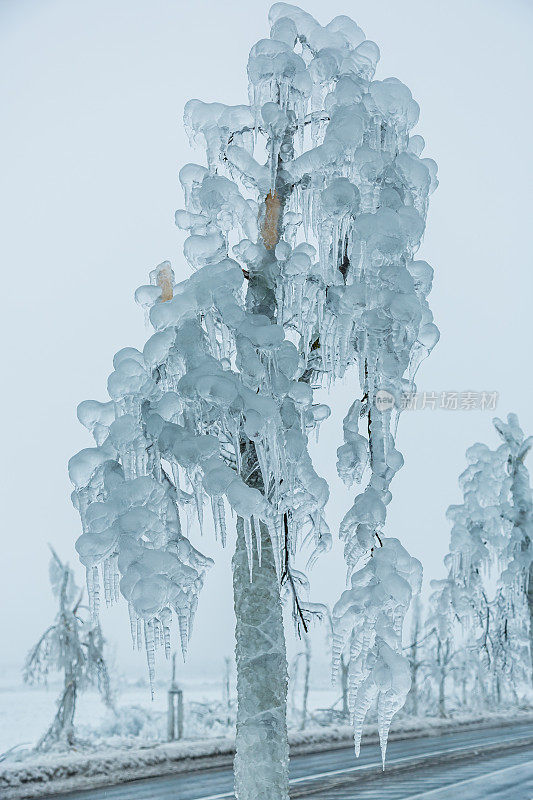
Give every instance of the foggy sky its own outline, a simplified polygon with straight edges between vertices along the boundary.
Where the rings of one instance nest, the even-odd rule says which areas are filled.
[[[0,667],[16,667],[55,614],[47,578],[48,542],[83,575],[74,548],[80,521],[69,500],[68,458],[91,441],[76,419],[76,404],[86,398],[103,399],[113,354],[123,346],[141,347],[149,334],[132,294],[155,265],[168,258],[180,280],[190,274],[181,252],[183,234],[173,226],[174,210],[183,204],[177,176],[180,166],[203,155],[190,150],[181,123],[182,108],[189,97],[232,104],[247,102],[246,61],[251,44],[268,34],[268,3],[251,0],[185,3],[178,0],[1,0],[0,5],[0,196],[2,287],[2,567],[0,586]],[[442,335],[440,343],[418,373],[418,390],[499,391],[498,415],[516,410],[527,433],[533,432],[531,361],[531,251],[533,164],[531,152],[532,7],[527,2],[479,0],[375,0],[327,3],[310,0],[304,6],[324,24],[337,14],[349,14],[382,49],[377,78],[394,75],[409,86],[422,111],[416,129],[426,140],[425,154],[438,161],[440,186],[431,199],[426,235],[419,255],[435,267],[435,282],[429,300]],[[442,559],[448,547],[449,526],[444,517],[446,506],[460,500],[457,477],[464,467],[464,450],[477,439],[497,445],[490,412],[421,410],[403,414],[397,441],[406,463],[393,482],[387,529],[424,563],[426,581],[443,575]],[[219,551],[208,530],[199,548],[217,559],[202,594],[185,674],[213,670],[233,648],[230,555]],[[330,400],[335,412],[324,425],[315,453],[317,470],[331,482],[329,520],[334,533],[355,492],[344,489],[335,474],[335,451],[342,437],[341,420],[359,390],[353,376],[337,387]],[[102,615],[105,634],[116,647],[119,667],[145,675],[144,658],[131,655],[125,603]],[[344,586],[344,566],[338,545],[311,573],[314,600],[333,603]]]

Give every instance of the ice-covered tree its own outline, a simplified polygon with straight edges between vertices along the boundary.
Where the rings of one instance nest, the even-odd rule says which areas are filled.
[[[479,661],[477,672],[480,693],[490,703],[516,699],[516,686],[531,681],[532,589],[532,503],[529,476],[524,459],[533,442],[533,438],[525,439],[515,414],[509,414],[506,423],[495,418],[494,425],[504,443],[492,451],[487,445],[478,443],[467,449],[468,466],[459,479],[464,503],[448,507],[447,517],[453,522],[449,553],[446,558],[449,613],[459,624],[456,635],[459,640],[475,640],[475,652]]]
[[[502,440],[507,452],[506,468],[510,483],[510,504],[509,523],[512,525],[504,557],[507,562],[500,579],[505,596],[503,600],[507,605],[505,613],[500,615],[509,622],[518,620],[523,623],[520,628],[528,634],[530,678],[533,682],[533,500],[529,472],[524,461],[533,444],[533,436],[525,437],[516,414],[509,414],[505,424],[499,417],[494,420],[495,427]],[[512,607],[515,602],[519,605],[519,610]],[[525,605],[528,614],[523,613]]]
[[[58,701],[56,714],[50,726],[36,745],[36,750],[45,750],[58,743],[63,743],[70,747],[74,744],[74,719],[78,694],[90,683],[97,686],[106,705],[114,707],[109,674],[103,652],[104,640],[99,625],[89,618],[81,604],[83,594],[75,584],[73,573],[68,564],[63,564],[53,549],[49,571],[52,590],[59,606],[55,621],[43,634],[27,656],[23,674],[25,682],[32,683],[46,682],[49,672],[63,673],[63,689]]]
[[[353,21],[341,15],[323,27],[306,12],[281,2],[270,9],[270,38],[255,43],[248,59],[249,103],[234,106],[190,100],[183,116],[192,143],[205,148],[206,165],[188,164],[180,170],[186,209],[175,212],[177,226],[188,232],[183,252],[193,274],[176,285],[170,263],[161,263],[135,295],[155,330],[141,352],[129,347],[116,354],[108,384],[110,402],[85,401],[78,409],[79,420],[95,435],[96,445],[72,457],[69,469],[84,531],[76,546],[85,566],[92,606],[96,612],[101,582],[108,602],[121,592],[129,602],[133,641],[144,639],[151,676],[157,644],[170,648],[170,615],[176,616],[185,653],[199,596],[211,559],[194,547],[182,526],[183,515],[194,509],[201,527],[206,499],[210,502],[216,536],[227,542],[226,508],[237,517],[233,563],[238,701],[235,773],[239,800],[288,797],[286,712],[287,670],[279,585],[289,586],[296,618],[304,628],[313,609],[301,599],[293,557],[303,540],[312,548],[311,566],[332,541],[324,515],[329,486],[314,470],[307,439],[329,415],[328,406],[314,402],[313,390],[346,375],[354,400],[344,421],[344,442],[338,451],[338,471],[347,484],[370,477],[340,526],[351,583],[334,610],[336,662],[352,636],[350,684],[357,748],[366,711],[377,700],[383,750],[391,718],[409,690],[409,667],[401,652],[401,623],[420,578],[420,566],[395,539],[383,536],[391,480],[403,462],[393,440],[404,394],[412,390],[417,367],[439,338],[426,300],[434,273],[426,261],[414,260],[424,229],[429,194],[436,187],[436,165],[421,156],[424,139],[409,134],[420,112],[408,89],[398,79],[373,80],[379,50]]]

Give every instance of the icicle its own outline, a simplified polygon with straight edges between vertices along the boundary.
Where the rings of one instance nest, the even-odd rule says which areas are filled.
[[[248,89],[249,103],[252,109],[254,118],[253,137],[253,144],[255,149],[261,118],[261,108],[259,96],[259,90],[257,85],[253,85],[249,82]]]
[[[118,602],[120,597],[120,575],[118,565],[118,555],[113,557],[113,588],[114,602]]]
[[[354,747],[356,756],[359,757],[360,753],[361,742],[364,722],[369,709],[376,695],[376,691],[370,687],[366,687],[366,691],[361,691],[362,697],[357,696],[353,718],[354,736]]]
[[[279,532],[279,527],[273,519],[267,519],[266,524],[272,545],[276,572],[279,581],[281,577],[282,571],[281,548],[281,538]]]
[[[161,613],[161,619],[163,635],[164,646],[165,656],[167,660],[170,658],[171,652],[171,631],[172,613],[169,608],[164,608]]]
[[[240,476],[242,469],[242,458],[240,446],[240,432],[241,434],[239,423],[235,420],[230,424],[231,436],[236,459],[236,466],[237,472]]]
[[[144,634],[148,668],[151,695],[152,701],[154,698],[155,661],[155,650],[154,627],[154,620],[147,621],[144,622]]]
[[[98,618],[100,593],[99,590],[99,574],[97,565],[92,567],[87,568],[86,573],[87,586],[89,602],[89,606],[92,619],[95,620]]]
[[[270,178],[269,197],[275,195],[276,178],[278,167],[278,160],[281,144],[281,139],[272,134],[270,142],[270,153],[269,157],[270,167]]]
[[[144,628],[143,623],[141,617],[137,616],[136,623],[136,634],[135,638],[138,650],[140,650],[142,645]]]
[[[261,474],[263,486],[268,487],[270,482],[270,471],[267,456],[267,448],[266,444],[260,441],[255,441],[254,445]]]
[[[178,624],[179,628],[182,653],[185,662],[188,648],[189,630],[189,617],[186,611],[178,608]]]
[[[112,600],[112,587],[114,587],[114,582],[112,576],[110,560],[108,557],[103,563],[103,571],[104,593],[106,605],[108,608],[111,604]]]
[[[305,121],[306,105],[308,104],[304,98],[298,102],[296,106],[296,113],[298,129],[298,142],[299,152],[302,153],[304,149]]]
[[[243,523],[245,542],[248,560],[249,572],[250,583],[252,583],[253,575],[253,548],[251,527],[251,523],[250,518],[244,518]]]
[[[201,475],[197,473],[193,475],[189,478],[193,491],[197,516],[201,534],[203,534],[203,503],[204,495]]]
[[[341,657],[344,646],[344,638],[334,631],[332,645],[332,666],[331,679],[332,683],[335,683],[338,677]]]
[[[252,519],[252,529],[255,533],[257,553],[258,557],[258,564],[260,568],[261,566],[262,549],[261,534],[260,521],[258,517],[254,515]]]
[[[137,628],[138,618],[132,603],[128,603],[128,609],[130,624],[130,630],[132,642],[133,650],[138,649],[137,634],[138,632]]]
[[[223,498],[219,498],[217,503],[219,515],[219,526],[222,546],[226,547],[227,538],[226,517],[226,511]]]
[[[160,621],[156,616],[153,621],[154,635],[154,647],[156,651],[159,647],[162,640],[162,632],[160,626]]]
[[[380,693],[378,700],[378,728],[382,758],[382,766],[384,772],[388,738],[391,722],[396,710],[395,705],[387,696],[387,693]]]
[[[220,539],[222,546],[226,547],[226,538],[227,534],[226,530],[225,513],[224,501],[222,497],[212,497],[211,500],[212,514],[216,539]]]

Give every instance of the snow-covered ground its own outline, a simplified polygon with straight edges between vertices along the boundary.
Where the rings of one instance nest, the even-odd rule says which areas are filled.
[[[0,796],[6,800],[20,800],[24,798],[49,797],[56,793],[101,787],[126,781],[165,775],[217,766],[231,766],[234,752],[234,738],[227,736],[202,741],[165,743],[112,748],[103,745],[90,751],[76,750],[66,753],[29,754],[25,759],[10,758],[0,765]],[[477,715],[464,715],[459,719],[397,719],[393,721],[391,739],[410,739],[439,733],[463,730],[471,726],[492,728],[520,723],[532,723],[532,712],[511,711],[503,714],[489,714],[484,718]],[[316,752],[349,746],[352,741],[352,728],[346,725],[307,729],[303,732],[294,731],[289,734],[292,755]],[[362,741],[378,745],[377,725],[366,726]]]
[[[23,686],[14,680],[0,684],[0,753],[18,745],[31,745],[35,743],[50,723],[56,710],[56,702],[60,689],[59,683],[51,683],[48,688]],[[117,705],[119,709],[128,709],[128,719],[133,733],[141,733],[138,728],[143,725],[142,738],[156,740],[164,738],[166,730],[167,687],[164,683],[156,685],[154,700],[150,699],[150,687],[123,683],[117,687]],[[76,726],[81,738],[92,738],[97,730],[108,739],[117,728],[95,689],[89,690],[79,696],[76,717]],[[204,703],[211,706],[222,705],[223,693],[220,681],[195,680],[189,679],[181,682],[186,705],[193,703],[198,712],[198,705]],[[189,738],[224,735],[229,731],[221,724],[213,723],[213,715],[201,729],[195,713],[196,722],[185,719],[185,735]],[[338,697],[338,690],[327,686],[311,688],[308,707],[312,710],[331,706]],[[295,700],[300,703],[299,692]],[[131,711],[132,707],[138,709],[137,713]],[[123,719],[124,729],[128,723]]]
[[[0,688],[0,753],[19,744],[34,744],[50,723],[56,710],[56,700],[59,693],[59,686],[53,683],[49,688],[17,686]],[[75,724],[81,728],[90,727],[96,728],[103,724],[107,716],[107,711],[97,691],[89,690],[79,696]],[[120,694],[119,706],[128,705],[137,705],[155,712],[163,712],[166,707],[166,696],[163,691],[158,691],[151,704],[149,689],[141,687],[125,687]]]

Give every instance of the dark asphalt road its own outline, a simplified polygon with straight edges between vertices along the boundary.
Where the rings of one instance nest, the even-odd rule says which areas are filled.
[[[296,756],[291,759],[291,795],[295,797],[315,797],[321,800],[419,800],[489,800],[533,800],[533,754],[528,747],[518,747],[521,741],[533,736],[533,724],[519,724],[499,728],[468,730],[415,739],[390,742],[387,755],[389,771],[377,777],[361,779],[361,768],[381,764],[378,745],[363,745],[359,759],[355,758],[352,747],[308,755]],[[225,767],[131,782],[117,786],[54,796],[54,800],[230,800],[233,796],[233,778],[231,768]],[[500,744],[517,744],[516,749],[504,749],[460,761],[446,764],[455,750],[477,746],[486,747]],[[440,763],[399,773],[391,770],[411,758],[432,755]]]

